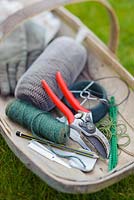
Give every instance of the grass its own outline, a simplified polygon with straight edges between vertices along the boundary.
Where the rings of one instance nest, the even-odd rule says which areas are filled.
[[[125,0],[117,0],[115,1],[113,0],[108,1],[110,2],[116,12],[117,15],[119,20],[120,28],[120,36],[119,47],[117,53],[117,55],[120,60],[120,61],[127,69],[130,72],[134,75],[134,68],[133,70],[134,64],[133,46],[134,42],[134,31],[133,24],[132,20],[134,16],[133,10],[134,6],[134,1],[132,0],[127,1]],[[74,13],[76,15],[92,30],[106,43],[108,41],[109,33],[109,19],[108,19],[106,10],[103,7],[96,3],[91,3],[87,2],[85,3],[81,3],[76,5],[72,5],[68,7],[70,11]]]
[[[99,199],[108,200],[134,200],[134,175],[129,176],[118,183],[111,186],[98,192],[93,194],[77,195],[63,194],[54,190],[48,186],[43,182],[35,175],[24,166],[15,156],[9,149],[2,137],[0,135],[0,200],[63,200],[101,200]],[[120,30],[120,41],[118,50],[117,54],[119,58],[121,63],[134,75],[134,68],[133,70],[134,62],[133,49],[134,39],[133,35],[134,35],[133,21],[134,15],[133,9],[134,9],[134,0],[125,1],[127,0],[122,0],[113,1],[115,0],[110,0],[110,2],[113,6],[118,16],[121,29]],[[67,8],[76,15],[80,17],[86,25],[92,29],[104,42],[107,42],[109,26],[107,17],[105,9],[95,3],[84,3],[79,5],[72,5]]]

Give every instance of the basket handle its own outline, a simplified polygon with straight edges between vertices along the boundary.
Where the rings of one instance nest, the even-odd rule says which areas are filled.
[[[11,15],[5,20],[0,24],[0,41],[1,41],[7,37],[18,25],[30,18],[37,15],[46,10],[51,10],[67,4],[70,4],[82,2],[86,1],[95,2],[101,3],[107,10],[110,18],[111,29],[110,33],[109,48],[113,53],[115,53],[118,45],[118,41],[119,31],[118,21],[114,11],[110,5],[106,0],[44,0],[46,1],[42,0],[35,3],[29,5],[25,7]]]

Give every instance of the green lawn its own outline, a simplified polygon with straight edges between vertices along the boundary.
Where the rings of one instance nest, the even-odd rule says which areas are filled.
[[[119,20],[120,28],[120,39],[119,46],[117,54],[119,58],[121,63],[134,75],[134,57],[133,53],[134,39],[134,30],[133,25],[134,11],[133,13],[134,5],[134,1],[132,0],[127,1],[125,0],[119,0],[113,1],[115,0],[109,0],[114,9],[115,10]],[[96,3],[91,3],[87,2],[85,3],[81,3],[76,5],[72,5],[68,7],[70,11],[74,13],[76,15],[92,30],[106,43],[108,41],[109,31],[109,19],[107,15],[107,13],[103,7]]]
[[[49,187],[23,165],[14,155],[9,149],[4,141],[0,135],[0,200],[63,200],[117,200],[134,200],[134,175],[128,176],[127,178],[112,186],[93,194],[79,195],[72,195],[64,194],[60,193]],[[118,16],[121,29],[120,30],[120,41],[118,50],[117,54],[119,58],[121,63],[134,75],[134,58],[133,54],[134,36],[133,38],[134,32],[133,24],[134,14],[134,0],[125,1],[127,0],[110,0],[110,2],[113,6]],[[86,25],[90,27],[105,43],[108,38],[109,23],[105,10],[101,6],[95,3],[84,3],[80,5],[72,5],[67,8],[76,15],[80,17]]]

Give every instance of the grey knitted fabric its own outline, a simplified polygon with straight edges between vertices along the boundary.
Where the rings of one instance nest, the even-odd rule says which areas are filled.
[[[62,75],[68,86],[74,82],[84,67],[85,64],[87,59],[87,54],[85,48],[80,44],[79,44],[73,39],[69,37],[59,37],[52,42],[25,73],[24,74],[20,79],[17,85],[15,92],[15,96],[20,99],[25,100],[32,103],[39,108],[46,111],[50,111],[55,106],[50,99],[47,94],[43,89],[41,85],[41,79],[45,79],[53,91],[61,98],[62,94],[58,87],[56,82],[55,77],[57,71],[60,71]]]

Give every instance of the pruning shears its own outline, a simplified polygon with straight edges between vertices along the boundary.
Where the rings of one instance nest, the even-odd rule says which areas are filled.
[[[60,72],[57,72],[56,75],[56,81],[63,94],[75,111],[77,111],[77,114],[74,115],[70,109],[56,96],[49,86],[45,80],[43,80],[41,81],[43,89],[47,92],[48,95],[54,103],[59,109],[66,117],[68,121],[70,127],[78,132],[84,136],[89,142],[93,148],[97,150],[104,158],[108,158],[109,154],[109,150],[110,148],[109,143],[107,139],[102,132],[98,130],[93,122],[92,116],[92,112],[89,110],[80,105],[79,101],[75,98],[68,88]]]

